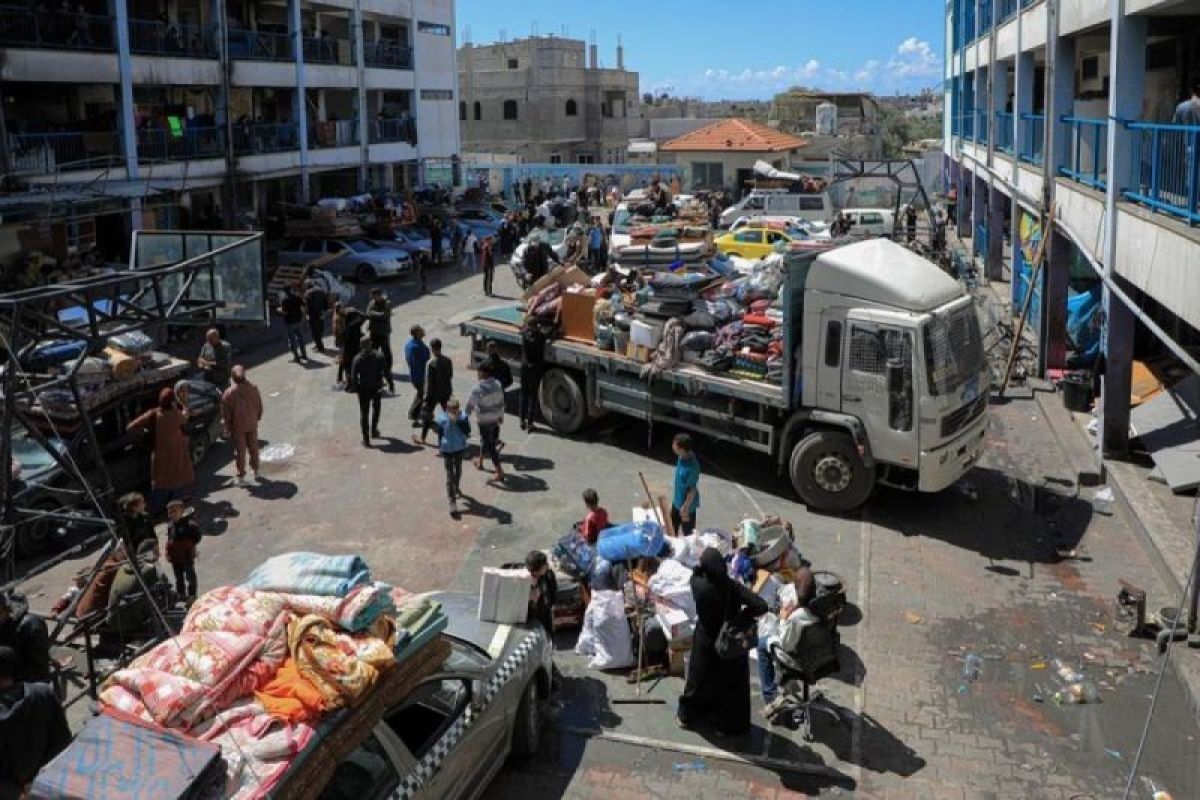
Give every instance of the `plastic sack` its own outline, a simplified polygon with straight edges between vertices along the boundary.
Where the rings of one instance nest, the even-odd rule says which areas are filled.
[[[702,554],[704,550],[710,547],[718,550],[724,558],[732,552],[732,538],[730,534],[719,529],[710,528],[702,531],[696,536],[694,549],[698,554]]]
[[[264,469],[272,470],[284,467],[296,453],[296,449],[293,445],[284,443],[268,445],[260,451],[260,461]]]
[[[715,338],[713,332],[702,330],[693,330],[685,334],[682,339],[680,346],[683,351],[700,352],[706,351],[714,348],[715,344]]]
[[[574,578],[586,580],[591,573],[596,562],[596,552],[576,531],[572,531],[560,538],[551,550],[551,559],[556,569]]]
[[[596,547],[598,554],[603,558],[611,562],[618,561],[627,561],[642,557],[652,557],[660,555],[665,543],[663,527],[654,522],[646,521],[635,523],[628,523],[601,531]]]
[[[140,331],[129,331],[109,338],[109,344],[127,354],[140,356],[149,354],[153,349],[153,341],[148,335]]]
[[[585,612],[582,629],[575,647],[576,654],[588,657],[588,667],[596,669],[617,669],[632,666],[634,662],[630,630],[625,616],[623,595],[618,591],[597,590],[592,593],[591,601]]]

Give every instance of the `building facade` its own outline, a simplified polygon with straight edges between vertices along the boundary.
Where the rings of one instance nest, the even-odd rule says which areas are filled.
[[[955,221],[995,278],[1011,270],[1014,307],[1020,309],[1029,291],[1030,323],[1040,338],[1039,364],[1046,372],[1103,365],[1102,440],[1105,454],[1120,454],[1128,450],[1132,360],[1163,357],[1196,371],[1188,350],[1200,342],[1200,286],[1195,277],[1200,265],[1197,148],[1200,101],[1181,117],[1176,108],[1200,78],[1200,2],[1192,0],[950,0],[946,12],[945,177],[955,196]],[[1067,305],[1087,302],[1089,294],[1101,307],[1095,331],[1077,327]],[[1044,268],[1034,271],[1042,237],[1046,239]]]
[[[544,36],[485,45],[466,44],[458,50],[458,78],[461,95],[458,106],[464,148],[472,151],[513,154],[526,163],[620,163],[624,160],[631,132],[640,118],[639,107],[638,74],[624,69],[623,49],[618,45],[616,68],[600,68],[597,47],[574,39]]]
[[[755,181],[754,167],[760,160],[781,171],[789,171],[799,164],[807,144],[805,140],[750,120],[734,118],[719,120],[665,142],[659,148],[659,163],[679,165],[683,172],[683,185],[687,191],[720,189],[731,189],[737,197],[748,191]]]
[[[459,151],[454,60],[454,0],[214,0],[83,0],[76,11],[38,12],[34,4],[0,9],[0,76],[3,80],[4,170],[11,189],[84,187],[127,202],[131,228],[141,228],[143,200],[170,194],[185,217],[233,224],[260,223],[278,202],[305,204],[323,195],[345,195],[372,189],[393,189],[444,177]]]

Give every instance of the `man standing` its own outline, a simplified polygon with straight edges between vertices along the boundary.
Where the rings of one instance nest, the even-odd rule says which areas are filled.
[[[391,318],[392,308],[390,302],[381,289],[374,287],[371,291],[371,300],[367,309],[368,329],[373,346],[378,349],[385,366],[384,376],[388,385],[388,391],[394,395],[395,389],[392,375],[393,359],[392,350],[390,346]]]
[[[26,682],[19,677],[19,656],[11,647],[0,646],[0,798],[26,798],[31,783],[43,766],[69,745],[72,737],[64,711],[50,686],[42,683]]]
[[[14,596],[0,590],[0,646],[12,648],[16,655],[14,680],[31,682],[48,682],[50,678],[50,649],[48,632],[44,620],[29,611],[28,604],[23,597]]]
[[[408,416],[415,429],[420,424],[426,366],[430,359],[430,351],[423,341],[425,333],[422,327],[415,324],[410,330],[410,338],[405,347],[405,357],[411,382],[415,393],[408,412]]]
[[[455,220],[452,219],[447,221],[450,226],[450,241],[452,252],[452,266],[456,268],[459,266],[462,253],[464,239],[462,225]]]
[[[536,324],[530,320],[522,330],[522,354],[520,400],[520,426],[523,431],[533,432],[537,405],[537,396],[544,367],[544,354],[546,338]]]
[[[306,283],[306,289],[304,297],[304,302],[313,343],[318,352],[324,353],[325,349],[323,345],[324,325],[324,319],[329,307],[329,295],[313,281],[309,279]]]
[[[495,265],[495,252],[493,248],[493,241],[491,237],[484,237],[481,248],[481,261],[484,279],[484,291],[486,296],[491,297],[493,293],[493,288]]]
[[[283,318],[287,334],[288,344],[295,361],[307,361],[302,325],[305,315],[304,302],[292,286],[288,286],[280,303],[280,312]]]
[[[227,387],[229,382],[232,351],[230,343],[221,339],[218,329],[213,328],[206,331],[206,342],[202,347],[196,362],[198,367],[202,372],[205,380],[223,390]]]
[[[461,236],[461,246],[462,264],[471,272],[477,271],[478,267],[476,252],[478,244],[478,240],[473,230],[469,229]]]
[[[605,265],[605,237],[598,217],[593,217],[588,234],[588,255],[591,274],[596,274],[603,270]]]
[[[468,415],[475,413],[480,436],[481,445],[479,454],[474,462],[477,469],[483,469],[482,463],[485,457],[491,460],[495,471],[494,476],[495,480],[502,480],[504,476],[500,460],[498,445],[501,426],[505,411],[504,391],[500,383],[493,375],[490,367],[485,361],[476,369],[479,382],[472,391],[468,400],[466,410]]]
[[[694,452],[691,435],[679,432],[674,438],[672,448],[677,457],[677,463],[675,471],[671,520],[676,535],[690,535],[694,531],[696,523],[696,513],[700,504],[698,485],[700,474],[699,462]]]
[[[344,390],[351,393],[355,391],[351,366],[360,349],[364,325],[367,321],[365,315],[356,308],[350,307],[346,312],[341,361],[345,369],[347,382]]]
[[[1172,118],[1172,124],[1194,126],[1200,126],[1200,79],[1191,83],[1191,96],[1177,105]]]
[[[374,348],[374,338],[363,338],[361,352],[356,356],[351,369],[352,379],[356,387],[359,404],[362,441],[364,447],[370,447],[370,437],[380,437],[379,424],[381,409],[381,399],[386,369],[386,359]]]
[[[238,485],[244,485],[247,455],[256,480],[260,479],[259,470],[259,452],[257,430],[263,411],[263,405],[259,388],[247,379],[244,365],[235,365],[231,372],[233,384],[222,395],[222,419],[227,434],[233,441]]]
[[[513,382],[512,372],[508,365],[500,355],[497,343],[493,340],[487,343],[485,349],[487,358],[485,362],[489,367],[493,376],[498,380],[505,391],[509,389]]]
[[[431,260],[434,265],[440,265],[442,261],[442,255],[443,249],[442,244],[442,228],[439,221],[436,217],[431,220],[429,227],[431,247]]]
[[[444,410],[452,394],[453,365],[449,358],[442,355],[442,341],[436,338],[430,341],[431,356],[426,366],[423,396],[421,433],[419,438],[414,434],[413,439],[415,443],[424,445],[428,433],[434,423],[434,410],[439,407]]]
[[[531,284],[539,280],[547,274],[551,259],[555,263],[561,265],[561,260],[539,233],[528,245],[524,259],[525,269]]]

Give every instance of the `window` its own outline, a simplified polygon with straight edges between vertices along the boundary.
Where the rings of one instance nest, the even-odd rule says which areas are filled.
[[[399,785],[399,777],[386,751],[376,735],[371,734],[335,768],[335,772],[319,796],[320,800],[377,800],[388,797]]]
[[[313,253],[315,254],[324,252],[324,242],[321,240],[306,240],[301,245],[300,252],[305,253]]]
[[[473,117],[475,121],[479,121],[482,119],[481,106],[481,102],[476,100],[473,104]]]
[[[611,104],[607,100],[601,102],[601,113],[604,118],[609,118],[613,117]]]
[[[883,218],[881,214],[877,213],[865,213],[861,215],[860,220],[861,224],[868,225],[879,225],[883,224]]]
[[[577,116],[577,102],[573,99],[567,99],[565,106],[565,115],[571,117]]]
[[[748,198],[747,198],[743,206],[744,210],[764,210],[764,198],[761,196],[753,196]]]
[[[562,164],[562,157],[560,153],[552,153],[549,157],[549,163],[554,164]]]
[[[503,120],[518,120],[518,110],[517,101],[512,99],[503,101]]]
[[[580,164],[592,164],[596,163],[596,157],[593,155],[589,155],[581,154],[577,156],[577,162]]]
[[[775,231],[768,231],[766,234],[766,240],[768,244],[773,245],[780,241],[787,241],[787,237],[782,233]]]
[[[459,101],[459,117],[460,121],[467,121],[467,110],[465,101]]]
[[[360,254],[374,251],[380,249],[377,245],[367,240],[350,240],[345,242],[345,246],[352,251]]]
[[[718,187],[724,185],[723,166],[722,162],[694,162],[692,166],[692,182],[694,187]]]
[[[882,375],[884,371],[884,357],[881,339],[878,332],[874,330],[852,326],[849,360],[849,368],[857,372]]]
[[[826,367],[837,367],[840,362],[842,327],[841,322],[835,321],[830,321],[827,325],[824,361]]]
[[[1099,75],[1099,61],[1098,57],[1093,56],[1082,59],[1081,64],[1081,79],[1085,81],[1097,79]]]
[[[437,23],[418,21],[417,28],[419,32],[432,35],[449,37],[451,34],[450,26]]]
[[[518,69],[518,59],[512,58],[507,59],[507,68],[511,70]]]
[[[799,209],[805,211],[824,211],[824,199],[819,195],[801,195],[799,198]]]
[[[762,232],[759,230],[742,230],[735,234],[735,242],[756,244],[760,244],[762,240]]]
[[[433,100],[442,101],[453,100],[454,94],[452,90],[446,89],[420,89],[420,99],[425,100]]]
[[[427,754],[449,726],[464,710],[470,697],[470,690],[465,682],[455,679],[429,681],[417,687],[403,706],[385,719],[387,723],[415,758],[420,760]]]

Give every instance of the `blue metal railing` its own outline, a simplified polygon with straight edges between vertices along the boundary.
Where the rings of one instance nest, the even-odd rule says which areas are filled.
[[[310,122],[307,128],[308,138],[308,148],[315,149],[351,146],[359,144],[357,120],[334,120]]]
[[[399,69],[412,69],[412,48],[384,40],[364,43],[364,57],[366,66]]]
[[[417,136],[415,120],[410,117],[390,119],[382,118],[370,121],[369,136],[371,143],[394,142],[406,142],[415,146],[417,142]]]
[[[1065,116],[1060,118],[1064,135],[1067,141],[1067,163],[1059,168],[1059,173],[1094,189],[1107,190],[1107,120]]]
[[[992,0],[980,0],[977,23],[978,21],[975,37],[983,36],[991,30],[992,17]]]
[[[975,111],[967,110],[961,116],[961,134],[964,139],[974,140],[975,136]]]
[[[974,123],[975,141],[979,144],[986,145],[989,140],[989,122],[986,110],[978,109],[974,113],[975,119]]]
[[[353,54],[349,40],[341,39],[328,36],[304,37],[303,42],[304,60],[308,63],[324,64],[348,66],[353,65]]]
[[[1045,117],[1041,114],[1022,113],[1020,117],[1020,137],[1018,158],[1023,161],[1039,165],[1042,164],[1043,158],[1045,127]]]
[[[171,161],[221,157],[223,153],[222,132],[218,127],[187,127],[177,132],[165,129],[145,130],[138,131],[137,142],[139,160]]]
[[[1012,112],[997,111],[995,115],[995,129],[994,142],[997,149],[1012,155],[1014,149],[1013,145],[1014,129],[1014,116]]]
[[[245,29],[231,28],[228,33],[229,57],[233,59],[277,61],[289,61],[293,59],[290,34],[278,32],[267,32]]]
[[[998,17],[1002,22],[1006,21],[1017,13],[1018,9],[1018,0],[998,0]]]
[[[274,153],[299,149],[298,125],[294,122],[282,123],[234,124],[234,144],[235,152],[240,155]]]
[[[84,169],[115,163],[121,159],[121,149],[120,134],[112,131],[67,131],[10,135],[10,157],[11,167],[14,172],[48,174],[73,168]]]
[[[78,12],[74,10],[35,11],[31,6],[1,5],[0,10],[0,44],[14,47],[83,50],[113,50],[115,41],[112,17]]]
[[[1198,149],[1200,145],[1200,126],[1147,123],[1131,121],[1124,123],[1130,138],[1130,177],[1122,194],[1128,199],[1183,218],[1191,224],[1200,223],[1200,209],[1197,202],[1200,183]]]
[[[214,58],[218,55],[216,26],[206,26],[165,22],[153,20],[130,19],[130,49],[133,54],[159,55],[199,58]]]

